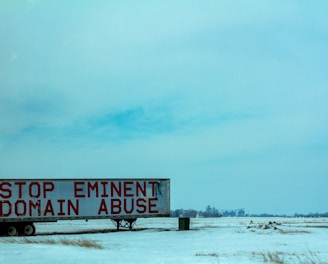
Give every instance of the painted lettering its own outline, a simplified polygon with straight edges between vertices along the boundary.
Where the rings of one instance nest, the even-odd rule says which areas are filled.
[[[144,213],[146,213],[147,209],[147,207],[146,203],[147,203],[146,199],[142,198],[138,198],[140,199],[137,199],[136,204],[137,209],[136,211],[141,214]]]
[[[110,205],[111,210],[111,214],[116,215],[121,213],[121,200],[119,199],[111,199],[111,207]]]
[[[26,182],[15,182],[15,185],[19,186],[18,187],[18,198],[22,198],[22,192],[23,194],[22,189],[25,184],[26,186]]]
[[[10,202],[5,200],[4,201],[0,201],[0,217],[7,217],[11,215],[12,211],[12,207]]]
[[[53,207],[51,200],[48,200],[46,205],[45,208],[44,212],[44,216],[47,216],[49,214],[52,216],[54,216],[55,213]]]
[[[124,199],[124,207],[123,209],[126,214],[131,214],[133,212],[134,208],[134,200],[133,198],[131,199]],[[130,207],[128,210],[128,202],[126,201],[130,201]]]
[[[149,208],[149,213],[158,213],[158,210],[156,208],[156,203],[158,199],[159,198],[149,198],[149,201],[148,208],[149,206],[148,210]]]
[[[47,182],[43,182],[43,198],[47,198],[48,192],[53,192],[55,188],[54,183],[49,181],[50,182],[45,181]]]
[[[71,210],[73,211],[75,215],[79,215],[79,200],[76,200],[76,202],[74,206],[73,201],[69,200],[67,201],[68,205],[67,210],[69,217],[71,214]]]
[[[150,186],[151,184],[152,196],[155,196],[156,185],[158,185],[158,182],[156,181],[149,181]]]
[[[77,198],[85,198],[85,194],[83,193],[84,189],[83,187],[84,187],[85,182],[81,181],[78,181],[74,182],[74,197]]]
[[[98,212],[98,215],[101,215],[103,213],[106,215],[108,215],[108,211],[107,206],[104,198],[103,200],[102,198]]]
[[[95,197],[99,197],[99,193],[98,182],[94,182],[94,184],[93,184],[90,182],[88,182],[87,185],[88,193],[88,197],[91,197],[91,193],[92,191],[95,192]]]
[[[6,199],[11,197],[12,195],[11,188],[10,190],[11,184],[12,183],[6,182],[1,182],[0,185],[0,198],[2,198]]]
[[[141,195],[145,197],[146,195],[147,197],[146,181],[143,181],[142,185],[138,180],[136,183],[136,196],[138,197],[142,196]]]
[[[37,182],[31,182],[29,186],[29,196],[33,198],[39,198],[41,194],[41,188],[39,183]]]
[[[108,182],[102,181],[101,184],[103,187],[103,191],[101,196],[102,198],[109,197],[109,195],[107,193],[107,188]]]
[[[40,216],[41,214],[41,204],[40,200],[37,200],[34,204],[34,202],[30,200],[29,203],[29,215],[31,216]],[[37,214],[35,215],[34,212],[36,209]]]
[[[110,189],[111,197],[115,197],[115,193],[116,191],[116,195],[119,197],[123,196],[122,195],[122,193],[121,182],[118,182],[116,186],[115,182],[110,182]]]
[[[59,204],[59,210],[58,215],[60,216],[64,216],[65,214],[65,212],[63,210],[63,205],[65,202],[65,200],[61,199],[57,200],[57,201]]]
[[[24,200],[17,200],[15,203],[15,212],[16,216],[21,217],[21,216],[25,216],[26,214],[26,204]]]
[[[133,183],[132,181],[125,181],[123,185],[124,185],[124,197],[133,197],[134,195],[132,191],[132,187]]]

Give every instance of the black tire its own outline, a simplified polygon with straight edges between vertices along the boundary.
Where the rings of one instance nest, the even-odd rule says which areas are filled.
[[[13,225],[9,225],[7,228],[7,235],[10,236],[16,236],[18,235],[18,231],[17,226]]]
[[[23,230],[23,235],[28,236],[33,236],[35,233],[35,227],[33,223],[26,223],[25,225],[24,223]]]

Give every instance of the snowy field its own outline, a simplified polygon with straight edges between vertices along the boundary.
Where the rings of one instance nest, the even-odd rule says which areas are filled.
[[[231,218],[191,219],[191,231],[178,231],[178,218],[158,218],[156,219],[138,219],[134,231],[115,232],[115,226],[109,220],[71,221],[60,221],[56,223],[48,223],[36,224],[37,234],[32,237],[0,237],[0,264],[20,263],[29,264],[87,264],[112,263],[235,263],[328,263],[328,218]]]

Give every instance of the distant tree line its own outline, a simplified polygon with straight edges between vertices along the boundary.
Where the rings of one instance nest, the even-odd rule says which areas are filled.
[[[205,209],[205,211],[199,211],[192,209],[184,210],[186,209],[179,209],[172,211],[171,212],[171,217],[189,217],[193,218],[198,217],[205,217],[203,218],[212,217],[240,217],[245,216],[245,209],[227,210],[219,210],[214,207],[211,207],[209,204]]]
[[[247,214],[244,216],[249,217],[296,217],[311,218],[328,217],[328,212],[324,213],[315,213],[301,214],[297,213],[289,215],[285,214],[269,214],[265,213],[261,214]]]
[[[171,210],[171,217],[188,217],[192,218],[201,217],[205,218],[210,217],[302,217],[307,218],[328,217],[328,212],[324,213],[315,213],[301,214],[295,213],[294,215],[278,214],[270,214],[266,213],[258,214],[246,214],[244,208],[240,209],[230,210],[219,210],[214,207],[211,207],[209,204],[205,209],[204,211],[199,211],[192,209],[184,210],[186,209],[181,209]]]
[[[317,213],[301,214],[294,214],[294,217],[310,217],[314,218],[319,217],[328,217],[328,212],[324,213]]]

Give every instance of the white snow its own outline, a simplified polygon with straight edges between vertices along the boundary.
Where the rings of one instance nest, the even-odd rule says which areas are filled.
[[[137,231],[131,231],[113,232],[116,228],[109,220],[71,221],[60,221],[56,223],[44,223],[36,224],[37,232],[34,237],[0,237],[0,264],[18,263],[31,264],[87,264],[110,263],[228,263],[328,263],[328,218],[215,218],[205,219],[201,218],[191,219],[191,231],[178,231],[178,218],[153,218],[151,219],[138,219],[136,226]],[[92,242],[97,248],[90,248],[72,244],[85,241]],[[268,225],[269,222],[277,222],[273,225]],[[76,232],[70,235],[69,232]]]

